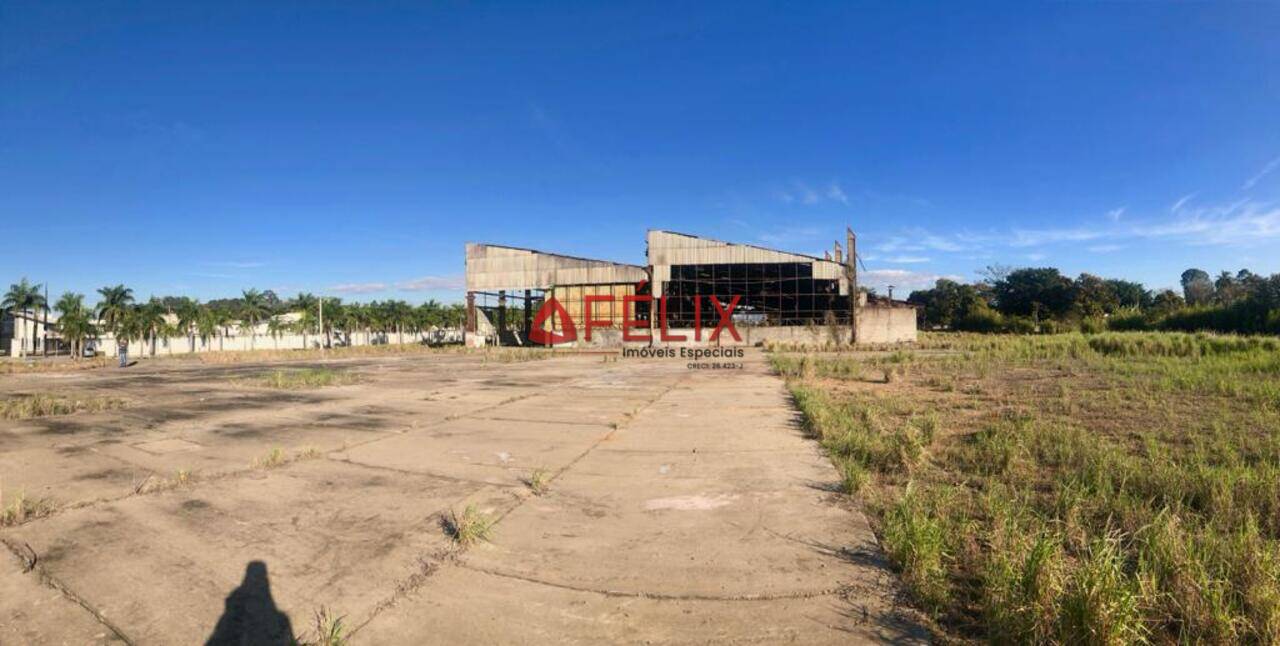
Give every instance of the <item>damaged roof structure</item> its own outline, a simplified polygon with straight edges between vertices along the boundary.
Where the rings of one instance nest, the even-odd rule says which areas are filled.
[[[893,343],[912,342],[916,337],[915,308],[880,299],[869,302],[857,288],[856,237],[848,230],[844,249],[837,241],[825,258],[664,230],[647,232],[647,265],[643,266],[494,244],[466,244],[467,333],[471,344],[527,345],[534,328],[556,330],[564,324],[554,317],[538,317],[537,313],[552,299],[565,309],[573,327],[581,330],[590,318],[595,328],[592,340],[574,339],[572,345],[615,345],[623,343],[623,324],[631,320],[633,329],[666,330],[670,333],[653,336],[652,344],[663,343],[662,337],[686,336],[685,343],[759,343],[768,339],[811,342]],[[736,301],[731,317],[742,339],[690,337],[682,331],[714,328],[720,316],[715,305],[724,306]]]

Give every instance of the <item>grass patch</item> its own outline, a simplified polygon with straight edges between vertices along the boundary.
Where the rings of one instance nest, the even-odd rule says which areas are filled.
[[[304,369],[278,369],[244,380],[249,385],[266,388],[291,390],[304,389],[310,389],[353,384],[359,381],[358,375],[345,371],[326,368],[306,368]]]
[[[549,488],[551,476],[550,472],[545,468],[540,467],[531,472],[525,483],[532,493],[539,496],[543,495]]]
[[[5,505],[3,495],[3,488],[0,486],[0,527],[15,526],[30,520],[48,515],[54,511],[55,507],[52,502],[45,499],[34,500],[27,497],[24,489],[19,488],[17,492]]]
[[[99,396],[85,397],[72,397],[43,394],[20,395],[0,400],[0,419],[15,420],[71,414],[79,412],[93,412],[123,408],[127,404],[123,399]]]
[[[344,646],[349,643],[349,639],[345,622],[345,616],[336,615],[325,606],[315,612],[312,631],[314,637],[309,635],[305,638],[294,638],[295,642],[303,646]]]
[[[444,528],[447,534],[460,546],[467,547],[489,539],[492,533],[494,521],[473,505],[468,505],[461,514],[452,509],[444,521]]]
[[[948,640],[1006,643],[1280,643],[1280,339],[1176,333],[1103,333],[1036,336],[925,334],[917,351],[872,356],[866,353],[774,354],[772,364],[786,379],[807,429],[833,459],[842,489],[863,499],[877,534],[915,602]]]

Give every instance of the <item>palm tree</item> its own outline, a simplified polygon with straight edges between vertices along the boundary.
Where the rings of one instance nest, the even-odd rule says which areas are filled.
[[[164,315],[164,309],[160,302],[153,298],[147,303],[136,308],[135,313],[137,331],[141,339],[150,340],[150,356],[155,357],[157,347],[157,340],[167,325]]]
[[[195,321],[196,329],[207,351],[209,347],[209,339],[219,334],[220,326],[216,312],[207,306],[203,306],[198,309],[197,317]]]
[[[103,299],[96,308],[96,316],[103,328],[119,340],[120,326],[129,313],[130,305],[134,299],[132,290],[120,284],[115,286],[104,287],[97,290]]]
[[[240,311],[242,322],[248,324],[251,336],[251,349],[256,349],[256,324],[271,313],[262,293],[255,289],[242,290],[242,303]]]
[[[47,304],[41,292],[41,285],[29,283],[27,278],[23,277],[19,283],[11,285],[0,304],[0,309],[8,310],[14,318],[15,333],[18,325],[17,311],[30,311],[34,314],[37,310],[47,308]],[[37,337],[33,332],[32,341],[32,353],[35,354]]]
[[[114,335],[117,342],[122,342],[127,346],[133,340],[142,340],[145,335],[145,326],[139,308],[133,307],[126,307],[114,319]]]
[[[229,335],[229,328],[234,319],[229,311],[221,308],[217,308],[212,311],[212,315],[216,324],[220,330],[219,339],[221,352],[225,349],[224,342],[225,337]]]
[[[316,315],[310,310],[302,310],[299,319],[293,323],[293,330],[302,335],[303,344],[304,350],[309,348],[307,337],[309,331],[315,330],[316,320]]]
[[[59,312],[59,319],[55,325],[57,330],[68,344],[73,360],[78,360],[83,354],[83,340],[94,333],[94,328],[89,313],[84,306],[84,296],[66,291],[60,298],[54,308]]]
[[[279,350],[279,337],[290,329],[290,324],[278,317],[273,317],[268,321],[267,328],[269,333],[273,338],[275,342],[275,349]]]
[[[189,339],[189,352],[195,353],[195,339],[198,322],[202,310],[198,301],[183,297],[174,309],[178,319],[177,327]]]
[[[295,311],[307,311],[316,309],[318,304],[317,297],[312,294],[303,292],[297,295],[290,304],[289,309]]]

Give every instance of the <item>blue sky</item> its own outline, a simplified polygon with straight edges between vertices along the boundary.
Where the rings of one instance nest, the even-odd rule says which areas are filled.
[[[910,290],[943,275],[973,280],[986,264],[1053,266],[1172,287],[1185,267],[1280,272],[1280,12],[1275,3],[779,3],[765,4],[439,3],[432,7],[366,3],[70,3],[0,2],[0,219],[5,225],[0,281],[47,280],[54,294],[124,281],[140,295],[184,293],[208,300],[254,286],[289,294],[304,290],[353,298],[458,299],[465,241],[488,241],[642,263],[646,228],[663,228],[819,254],[850,224],[858,230],[870,282]]]

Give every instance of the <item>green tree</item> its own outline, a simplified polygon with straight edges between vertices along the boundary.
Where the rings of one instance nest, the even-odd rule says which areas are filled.
[[[177,327],[189,340],[189,352],[195,353],[195,345],[196,331],[202,310],[198,302],[192,299],[183,297],[173,304],[173,310],[177,318]]]
[[[291,327],[289,323],[278,317],[273,317],[268,320],[267,326],[267,330],[270,336],[274,339],[275,349],[279,350],[279,337],[288,332]]]
[[[31,284],[25,276],[18,283],[12,284],[0,304],[0,309],[7,310],[14,319],[15,333],[20,324],[17,317],[18,312],[31,312],[33,317],[37,311],[47,308],[47,304],[41,290],[41,284]],[[37,336],[33,333],[31,341],[32,345],[32,353],[36,352]]]
[[[134,300],[132,289],[127,288],[122,284],[104,287],[97,290],[102,299],[97,306],[96,315],[102,327],[118,339],[120,338],[120,327],[129,313],[131,305]]]
[[[259,322],[270,314],[270,309],[262,293],[255,289],[242,290],[242,304],[239,312],[243,322],[248,325],[251,337],[251,349],[256,349],[256,327]]]
[[[1152,294],[1141,283],[1115,279],[1109,279],[1105,281],[1115,295],[1121,308],[1133,308],[1146,309],[1152,306]]]
[[[1084,317],[1099,317],[1115,311],[1119,306],[1119,299],[1108,283],[1099,277],[1088,273],[1082,273],[1076,280],[1074,284],[1074,294],[1075,306]]]
[[[996,307],[1002,314],[1039,317],[1046,314],[1053,317],[1062,317],[1072,309],[1074,298],[1074,286],[1071,280],[1061,275],[1057,268],[1021,268],[1009,272],[993,284],[993,290],[996,300]]]
[[[986,303],[975,286],[962,284],[945,278],[938,279],[932,289],[912,291],[907,301],[921,306],[921,315],[925,323],[930,326],[953,327],[956,321],[981,308],[986,308]]]
[[[210,307],[204,306],[199,308],[195,322],[196,330],[206,350],[209,348],[209,341],[213,336],[218,336],[221,328],[217,313]]]
[[[78,360],[83,354],[83,348],[84,340],[93,335],[95,331],[90,313],[84,305],[84,295],[66,292],[59,299],[55,305],[55,309],[59,312],[59,318],[56,324],[56,328],[69,347],[73,360]]]
[[[1152,309],[1159,314],[1164,315],[1174,312],[1185,307],[1186,303],[1182,296],[1169,289],[1164,289],[1157,293],[1153,298]]]
[[[158,339],[163,333],[167,325],[164,306],[157,299],[151,299],[148,303],[138,306],[134,310],[134,322],[139,339],[149,342],[150,348],[150,356],[155,357]]]
[[[1214,294],[1214,286],[1208,273],[1198,268],[1191,268],[1183,272],[1181,276],[1181,284],[1185,301],[1189,305],[1204,305],[1210,303]]]

